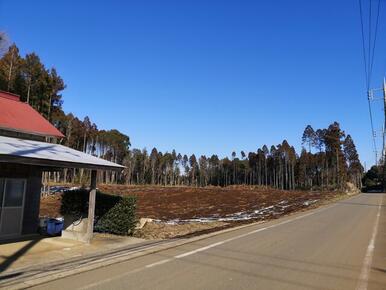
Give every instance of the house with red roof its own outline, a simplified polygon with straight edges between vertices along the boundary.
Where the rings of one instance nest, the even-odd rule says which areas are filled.
[[[55,172],[68,168],[81,168],[91,170],[91,178],[89,206],[89,212],[86,231],[76,235],[77,239],[89,242],[92,238],[93,230],[97,176],[97,170],[123,170],[123,166],[96,157],[59,144],[45,142],[49,140],[59,140],[65,137],[60,131],[28,104],[21,101],[19,96],[6,92],[0,91],[0,240],[17,238],[26,235],[36,234],[39,226],[39,211],[43,172]]]
[[[62,133],[30,106],[26,103],[20,101],[20,97],[13,94],[0,91],[0,135],[21,136],[28,138],[45,140],[45,137],[50,137],[61,138],[65,137]]]

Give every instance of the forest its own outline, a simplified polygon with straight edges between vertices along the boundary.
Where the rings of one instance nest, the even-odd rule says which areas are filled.
[[[55,68],[46,68],[36,53],[21,55],[17,46],[13,44],[0,51],[0,90],[6,91],[20,95],[22,101],[27,102],[61,131],[66,137],[61,140],[49,140],[123,165],[127,168],[122,173],[100,172],[98,178],[104,183],[141,184],[161,185],[212,186],[247,185],[267,186],[285,190],[302,189],[343,189],[349,181],[360,189],[363,170],[354,142],[351,136],[343,131],[338,122],[334,122],[325,128],[315,129],[310,125],[306,126],[302,136],[303,148],[299,154],[286,140],[279,144],[269,146],[265,145],[253,152],[231,152],[231,156],[222,158],[217,155],[205,156],[198,156],[179,153],[174,150],[170,152],[161,152],[154,148],[149,151],[145,149],[132,149],[129,136],[115,129],[102,130],[87,117],[82,120],[70,113],[66,114],[62,109],[63,99],[62,92],[67,86]],[[89,172],[72,168],[46,177],[56,182],[75,183],[86,183],[89,178]]]

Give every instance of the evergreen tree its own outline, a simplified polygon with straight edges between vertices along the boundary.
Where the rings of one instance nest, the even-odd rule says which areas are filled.
[[[20,78],[21,71],[22,59],[19,54],[19,50],[15,44],[14,44],[9,47],[8,51],[4,54],[0,60],[0,89],[4,91],[13,92],[11,93],[21,94],[17,89],[17,82],[18,80],[20,84],[21,77]]]
[[[307,125],[303,133],[302,139],[302,143],[303,145],[306,144],[308,145],[309,152],[311,152],[311,148],[315,145],[316,135],[315,131],[314,130],[311,125]]]
[[[363,168],[360,162],[358,153],[357,152],[356,147],[353,140],[350,135],[347,135],[347,136],[344,141],[343,146],[344,150],[344,154],[348,164],[348,174],[351,182],[360,188],[361,186],[361,178],[363,174]]]

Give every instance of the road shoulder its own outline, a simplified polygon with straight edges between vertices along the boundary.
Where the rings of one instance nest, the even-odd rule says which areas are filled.
[[[368,281],[368,285],[367,289],[373,290],[384,289],[386,288],[386,197],[384,192],[383,195],[383,201],[381,207],[380,214],[380,218],[378,228],[378,230],[375,241],[375,246],[374,250],[372,263],[370,271],[370,276]],[[379,287],[380,283],[384,285],[384,287]]]

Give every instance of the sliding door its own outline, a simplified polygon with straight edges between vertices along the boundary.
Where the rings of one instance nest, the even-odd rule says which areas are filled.
[[[9,237],[13,237],[21,235],[22,227],[22,223],[24,207],[24,201],[26,185],[26,179],[0,179],[0,238]]]

